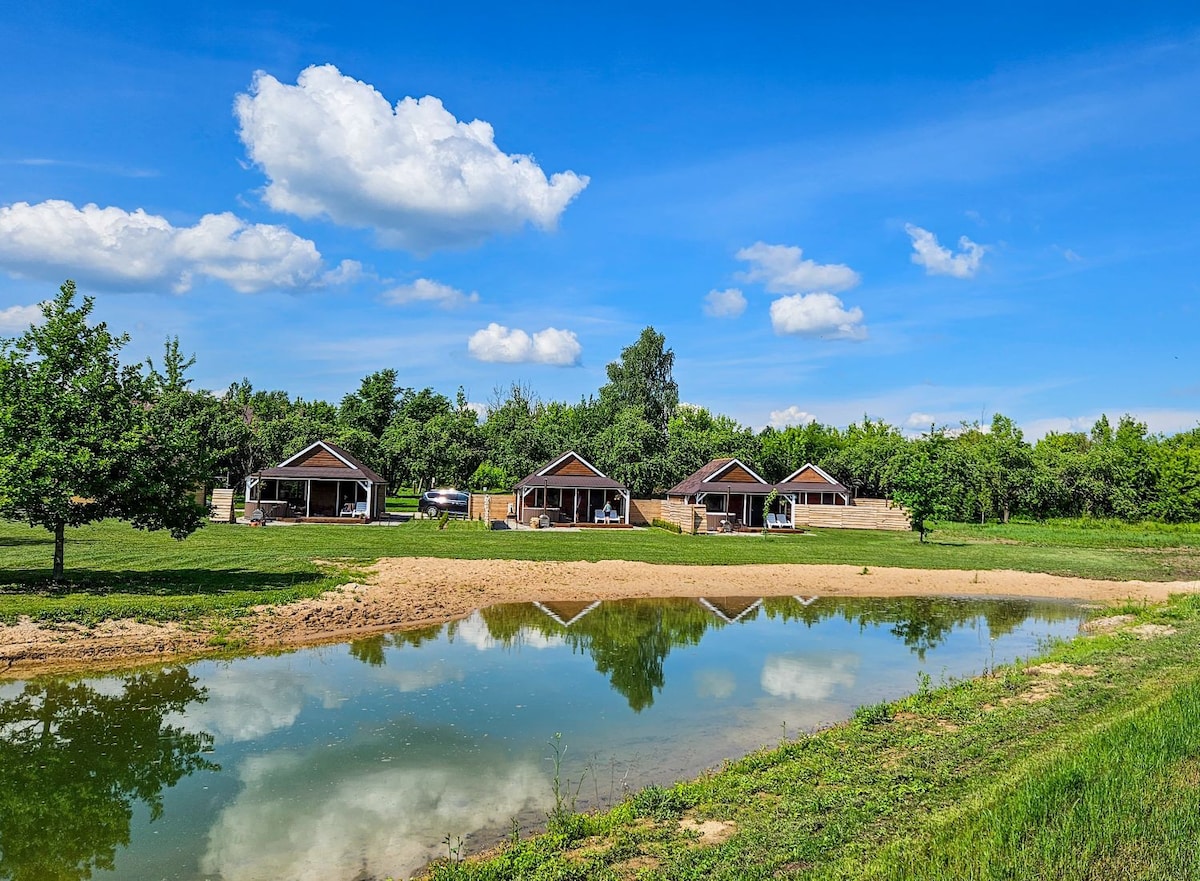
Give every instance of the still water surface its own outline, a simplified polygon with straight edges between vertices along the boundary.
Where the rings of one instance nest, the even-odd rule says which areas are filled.
[[[561,772],[582,807],[619,799],[625,789],[686,777],[789,735],[850,716],[855,707],[912,692],[922,672],[938,680],[969,675],[1036,650],[1043,640],[1075,634],[1083,613],[1075,605],[1055,601],[774,597],[498,605],[452,624],[289,653],[97,677],[0,683],[0,880],[71,881],[84,878],[170,881],[357,881],[410,874],[463,838],[468,849],[490,843],[517,821],[535,827],[552,804],[552,740],[565,750]]]

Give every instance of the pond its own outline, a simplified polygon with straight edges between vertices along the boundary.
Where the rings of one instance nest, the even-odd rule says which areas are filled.
[[[765,745],[850,716],[856,707],[915,691],[921,675],[940,680],[976,674],[1076,632],[1084,612],[1073,604],[1053,601],[917,598],[711,597],[694,599],[504,605],[487,608],[452,624],[286,653],[94,677],[50,678],[0,684],[0,878],[16,881],[73,881],[84,878],[189,881],[355,881],[408,876],[435,857],[489,845],[518,826],[535,829],[554,805],[555,753],[560,790],[580,808],[618,801],[627,790],[687,777]]]

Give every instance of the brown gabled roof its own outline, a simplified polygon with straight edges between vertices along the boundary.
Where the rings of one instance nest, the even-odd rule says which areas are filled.
[[[692,495],[702,492],[730,492],[748,494],[768,494],[773,486],[764,482],[760,484],[717,481],[709,480],[735,462],[741,461],[731,457],[712,460],[669,490],[667,495]]]
[[[778,486],[780,493],[815,492],[832,492],[849,494],[849,490],[818,466],[811,463],[806,463],[785,478]],[[806,472],[816,476],[820,480],[794,480]]]
[[[345,449],[327,441],[317,441],[290,457],[285,462],[293,461],[317,446],[323,446],[344,462],[347,467],[299,465],[295,466],[281,465],[256,472],[264,478],[327,479],[350,480],[367,480],[372,483],[381,484],[387,483],[380,475],[364,465]]]
[[[516,484],[515,488],[543,486],[547,487],[566,488],[610,489],[623,490],[627,488],[622,484],[604,475],[596,468],[574,452],[569,452],[555,458]],[[553,467],[569,457],[574,457],[594,473],[583,475],[557,474],[545,474]]]

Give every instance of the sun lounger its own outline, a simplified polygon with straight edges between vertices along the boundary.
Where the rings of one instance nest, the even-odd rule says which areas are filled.
[[[607,517],[606,512],[602,509],[595,509],[594,514],[594,523],[599,524],[605,524],[607,521]]]
[[[774,513],[768,513],[766,516],[766,528],[771,529],[781,528]]]
[[[779,514],[776,519],[777,524],[779,528],[788,529],[794,528],[792,521],[782,514]]]

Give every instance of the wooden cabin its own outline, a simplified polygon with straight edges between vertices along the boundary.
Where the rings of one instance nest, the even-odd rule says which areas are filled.
[[[630,494],[626,487],[605,475],[574,451],[564,454],[522,480],[514,488],[517,521],[524,524],[545,514],[552,524],[583,526],[628,526]],[[607,505],[609,516],[602,516]]]
[[[764,521],[764,501],[775,488],[737,458],[722,458],[713,460],[668,490],[668,500],[706,506],[708,531],[717,532],[723,529],[762,528]]]
[[[363,522],[383,518],[386,510],[386,481],[347,451],[327,441],[317,441],[273,468],[263,469],[246,478],[246,516],[250,519],[259,508],[271,519],[293,519],[336,522]]]

